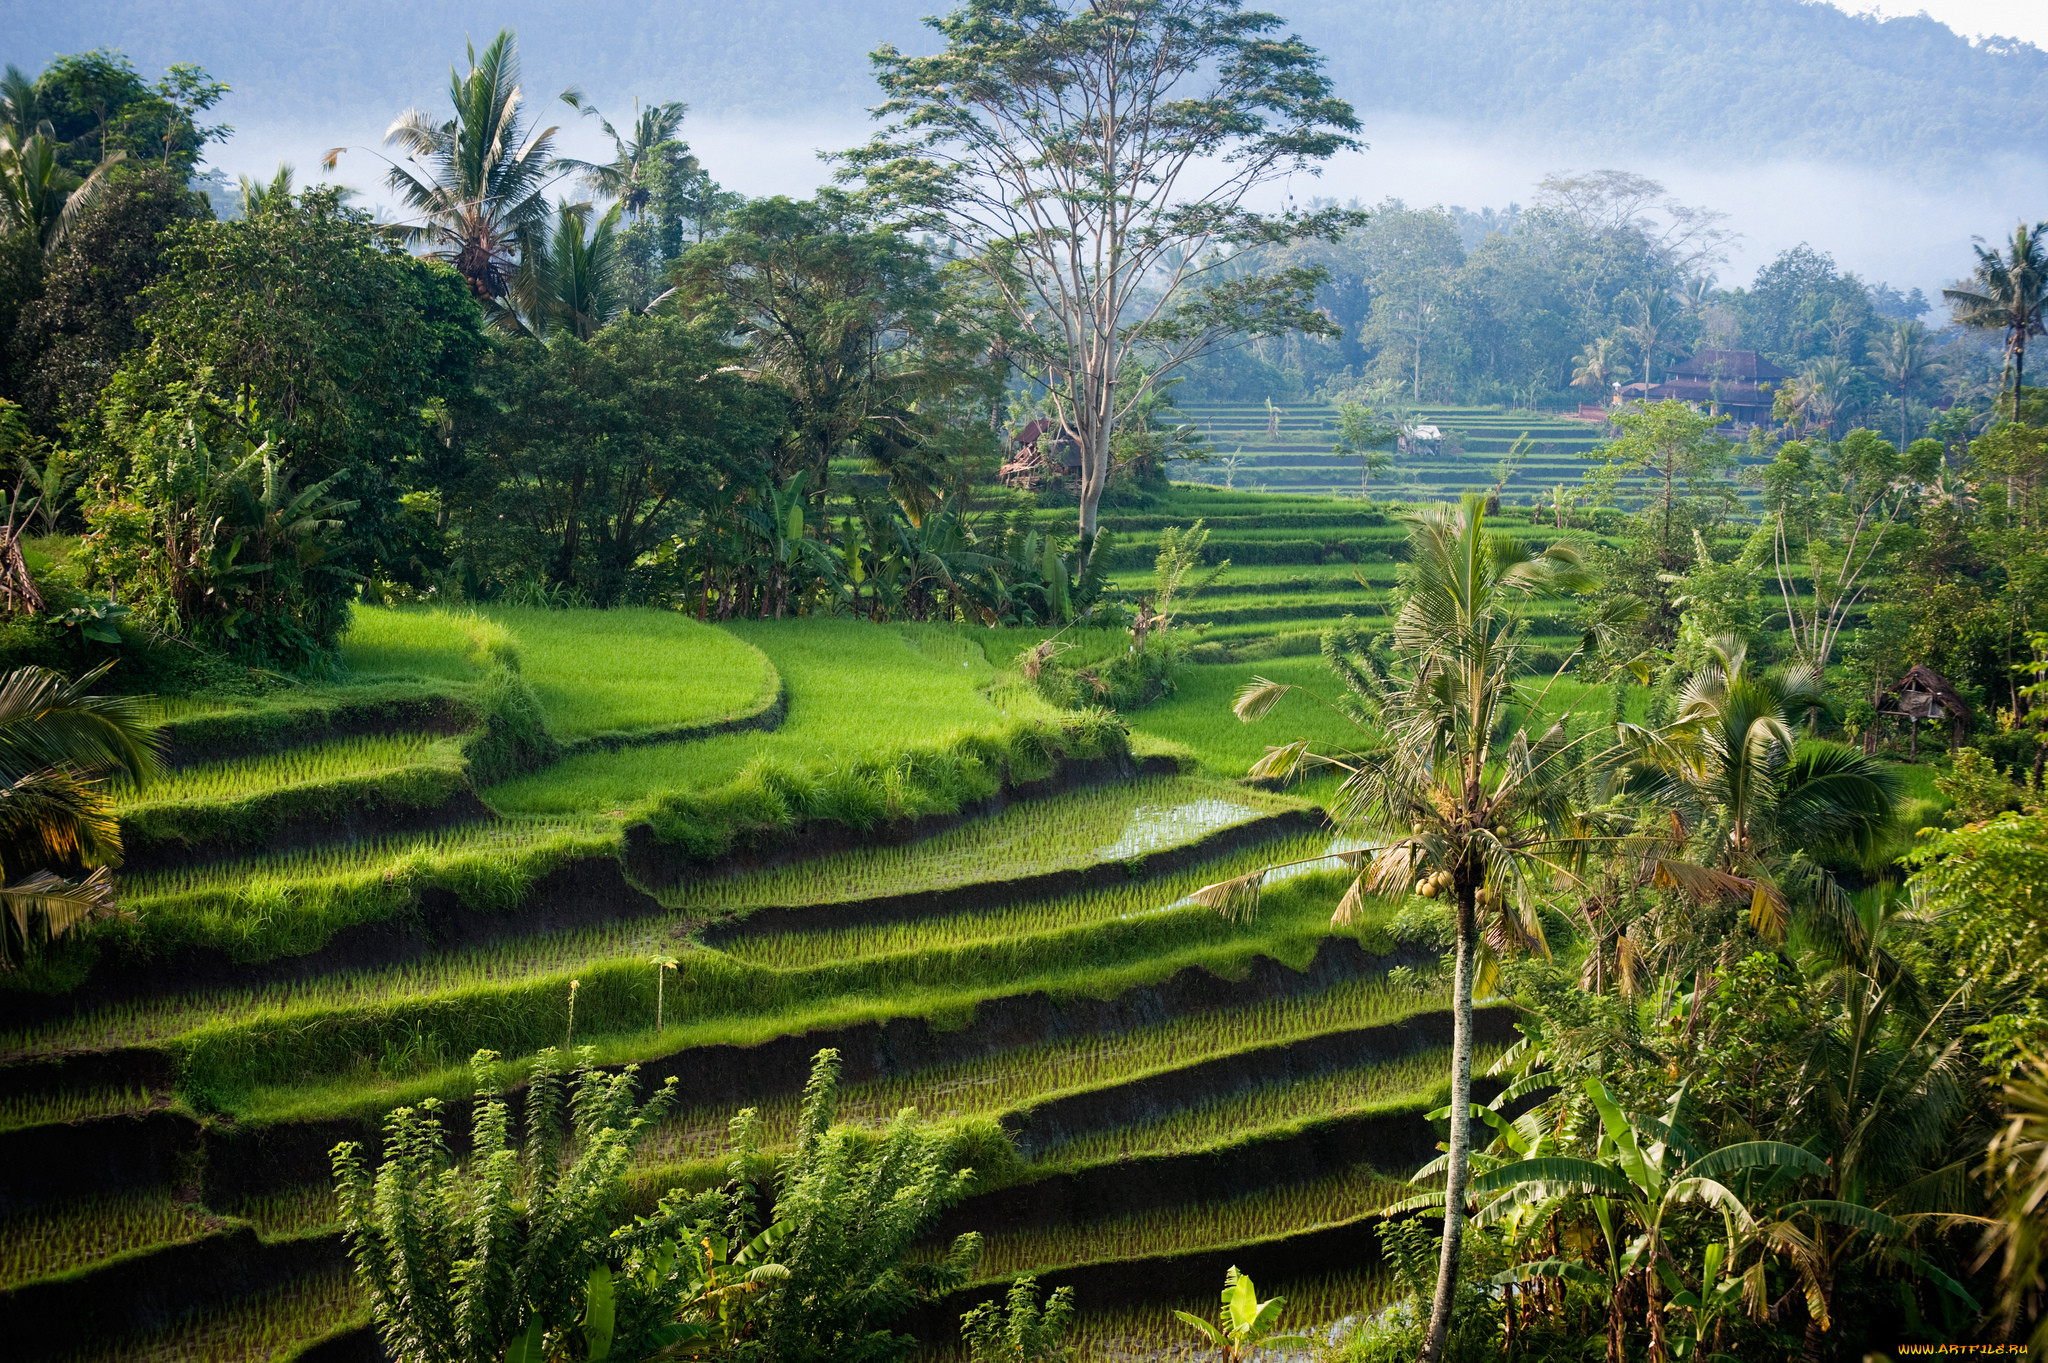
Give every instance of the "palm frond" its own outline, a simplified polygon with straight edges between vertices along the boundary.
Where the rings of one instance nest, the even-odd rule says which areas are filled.
[[[1263,882],[1270,868],[1262,867],[1238,877],[1199,888],[1188,896],[1189,902],[1214,909],[1227,919],[1234,922],[1248,920],[1257,914]]]
[[[1233,704],[1233,711],[1241,721],[1249,723],[1264,718],[1285,694],[1295,688],[1291,684],[1280,683],[1255,675],[1239,689]]]

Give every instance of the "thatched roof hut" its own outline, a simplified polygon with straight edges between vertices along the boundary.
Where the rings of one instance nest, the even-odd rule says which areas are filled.
[[[1973,710],[1944,676],[1923,665],[1915,664],[1897,681],[1884,688],[1879,694],[1876,709],[1879,714],[1904,718],[1911,720],[1946,720],[1950,726],[1952,746],[1962,741],[1973,721]]]

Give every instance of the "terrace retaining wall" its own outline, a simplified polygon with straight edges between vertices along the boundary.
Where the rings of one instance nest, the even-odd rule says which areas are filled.
[[[261,827],[260,837],[208,831],[204,826],[219,805],[173,806],[144,811],[140,819],[122,817],[123,869],[132,874],[202,865],[237,858],[281,854],[497,819],[495,813],[479,799],[462,770],[448,770],[423,801],[405,797],[387,788],[377,776],[348,778],[328,785],[292,787],[251,797],[244,803],[255,811],[249,818]]]
[[[1128,1157],[1050,1173],[969,1197],[946,1213],[928,1237],[935,1243],[948,1243],[960,1234],[1092,1222],[1194,1203],[1221,1202],[1263,1189],[1308,1182],[1366,1164],[1389,1174],[1402,1174],[1434,1158],[1448,1123],[1428,1121],[1423,1107],[1402,1111],[1340,1114],[1241,1142],[1194,1151]],[[1498,1079],[1474,1077],[1474,1102],[1490,1102],[1504,1087]]]
[[[486,721],[467,697],[424,691],[420,694],[359,698],[337,697],[332,704],[264,707],[166,722],[161,759],[171,769],[269,754],[281,748],[303,746],[346,738],[427,734],[454,736],[474,731]]]
[[[81,1190],[102,1193],[185,1181],[194,1174],[205,1143],[200,1122],[184,1113],[159,1110],[36,1125],[0,1133],[0,1216],[10,1216],[48,1202],[77,1195]]]
[[[595,751],[614,751],[627,748],[675,742],[690,742],[724,734],[743,732],[774,732],[786,720],[790,700],[787,685],[777,673],[777,688],[770,701],[758,711],[723,720],[643,732],[597,734],[561,743],[561,752],[564,757]]]
[[[1343,1030],[1233,1053],[1127,1082],[1057,1097],[1005,1115],[1001,1124],[1027,1160],[1081,1135],[1144,1123],[1193,1104],[1353,1068],[1364,1062],[1382,1062],[1451,1043],[1453,1022],[1450,1010],[1436,1010],[1378,1026]],[[1501,1043],[1512,1037],[1513,1013],[1506,1008],[1475,1011],[1475,1033],[1479,1044]]]

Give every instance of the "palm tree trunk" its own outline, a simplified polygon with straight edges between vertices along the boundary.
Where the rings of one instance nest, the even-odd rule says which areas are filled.
[[[1458,1271],[1470,1170],[1470,1106],[1473,1035],[1472,1001],[1476,960],[1477,934],[1473,899],[1475,887],[1470,884],[1459,886],[1458,931],[1454,985],[1453,1067],[1450,1100],[1450,1133],[1447,1163],[1446,1200],[1438,1277],[1420,1363],[1440,1363],[1444,1353]]]

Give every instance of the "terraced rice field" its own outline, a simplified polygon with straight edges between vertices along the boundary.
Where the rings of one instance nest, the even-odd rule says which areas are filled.
[[[1348,880],[1324,861],[1276,877],[1256,918],[1234,922],[1187,901],[1196,887],[1274,862],[1313,859],[1350,845],[1319,818],[1316,786],[1279,794],[1233,782],[1266,745],[1306,733],[1338,745],[1350,729],[1299,697],[1256,727],[1228,715],[1229,693],[1251,673],[1320,681],[1317,659],[1297,655],[1198,667],[1175,696],[1133,718],[1140,751],[1180,753],[1181,774],[1132,777],[1103,761],[1080,787],[973,810],[954,823],[822,854],[772,843],[649,887],[633,881],[653,828],[643,813],[666,793],[715,791],[760,763],[811,772],[1051,714],[977,632],[811,620],[718,628],[572,612],[363,612],[348,653],[359,678],[468,689],[517,667],[570,756],[481,791],[492,821],[122,878],[124,919],[102,937],[209,955],[61,957],[65,969],[0,980],[0,1288],[76,1280],[88,1291],[118,1256],[249,1254],[291,1281],[225,1302],[191,1287],[233,1277],[188,1273],[156,1324],[109,1296],[106,1343],[46,1359],[281,1360],[363,1317],[334,1236],[326,1154],[338,1138],[371,1139],[394,1105],[464,1096],[475,1049],[499,1051],[495,1082],[513,1083],[542,1046],[589,1047],[596,1060],[686,1075],[686,1100],[636,1166],[636,1197],[716,1175],[736,1108],[755,1107],[770,1146],[788,1137],[811,1050],[830,1041],[848,1056],[842,1117],[875,1125],[907,1106],[992,1142],[1021,1131],[1002,1178],[1071,1177],[1132,1156],[1208,1158],[1325,1118],[1369,1115],[1421,1140],[1446,1075],[1440,998],[1387,980],[1416,951],[1390,929],[1400,905],[1382,902],[1341,932],[1328,919]],[[1089,1302],[1091,1277],[1132,1258],[1312,1238],[1396,1200],[1409,1169],[1363,1150],[1339,1173],[1320,1168],[1219,1197],[1185,1191],[1160,1206],[1105,1200],[1072,1218],[989,1225],[982,1278],[1058,1268],[1083,1282],[1082,1357],[1171,1347],[1152,1303]],[[191,761],[172,786],[192,805],[226,804],[270,781],[327,780],[445,753],[462,737],[404,731],[373,738],[322,738],[251,757]],[[1309,1265],[1290,1324],[1330,1324],[1376,1300],[1382,1288],[1348,1262]],[[81,1186],[57,1203],[16,1154],[115,1148],[130,1186]],[[755,705],[771,675],[789,702],[780,728],[676,739],[672,732]],[[1216,600],[1252,605],[1334,577],[1330,566],[1277,563]],[[1316,610],[1352,600],[1342,581],[1299,589]],[[1364,557],[1365,591],[1383,591],[1391,560]],[[613,677],[580,675],[619,653]]]
[[[1097,789],[1046,801],[1029,801],[910,846],[873,846],[760,874],[697,881],[663,899],[674,906],[733,910],[769,905],[814,905],[951,887],[979,880],[988,867],[999,864],[1010,878],[1133,859],[1301,805],[1240,788],[1180,778],[1157,778]]]
[[[223,1220],[195,1202],[176,1200],[168,1189],[158,1188],[141,1192],[88,1198],[53,1211],[35,1212],[9,1219],[0,1242],[0,1289],[156,1245],[187,1240],[223,1226]]]
[[[1084,1135],[1056,1147],[1047,1155],[1065,1162],[1086,1163],[1223,1145],[1250,1132],[1267,1131],[1317,1117],[1369,1111],[1379,1107],[1420,1106],[1422,1100],[1439,1092],[1449,1073],[1448,1049],[1424,1052],[1347,1071],[1230,1094],[1116,1130]],[[1498,1050],[1475,1055],[1475,1072],[1498,1057]]]
[[[707,626],[673,611],[629,607],[604,612],[603,628],[594,635],[579,612],[492,608],[489,616],[518,639],[521,673],[537,695],[555,734],[569,744],[600,738],[643,739],[653,734],[743,719],[761,712],[773,701],[781,678],[759,650],[728,631]]]
[[[1586,470],[1586,457],[1603,442],[1600,425],[1554,414],[1477,408],[1421,407],[1412,413],[1415,424],[1436,426],[1448,438],[1396,455],[1393,470],[1373,478],[1370,495],[1406,499],[1445,498],[1493,486],[1497,466],[1520,436],[1527,433],[1531,446],[1503,493],[1517,500],[1548,490],[1559,482],[1575,484]],[[1276,493],[1361,495],[1361,463],[1356,456],[1335,454],[1337,408],[1334,404],[1311,402],[1287,404],[1270,414],[1263,404],[1188,403],[1179,405],[1220,456],[1238,455],[1236,469],[1227,471],[1219,462],[1189,472],[1191,477],[1219,484],[1228,475],[1236,488],[1261,488]]]
[[[70,1355],[64,1363],[281,1363],[296,1356],[315,1339],[364,1316],[368,1308],[350,1273],[339,1269],[241,1300],[227,1307],[204,1311],[148,1333]]]
[[[1248,1008],[1205,1012],[1115,1034],[1064,1038],[890,1079],[845,1085],[839,1109],[842,1120],[879,1128],[907,1106],[937,1120],[992,1118],[1053,1095],[1119,1084],[1254,1048],[1393,1021],[1436,1002],[1368,980],[1302,998],[1278,1000]],[[721,1151],[730,1112],[722,1108],[682,1110],[665,1123],[652,1148],[657,1161],[711,1160]],[[760,1105],[766,1142],[779,1145],[792,1139],[800,1101],[791,1095]]]
[[[1331,1175],[1274,1189],[1262,1189],[1233,1199],[1054,1226],[998,1231],[986,1237],[976,1272],[987,1277],[1004,1277],[1056,1267],[1184,1252],[1260,1239],[1275,1225],[1310,1230],[1366,1216],[1414,1194],[1415,1188],[1366,1164]]]
[[[455,740],[423,734],[351,737],[250,758],[181,768],[139,790],[130,787],[115,790],[116,805],[124,810],[162,804],[233,800],[286,788],[389,773],[411,766],[459,761],[459,745]]]

